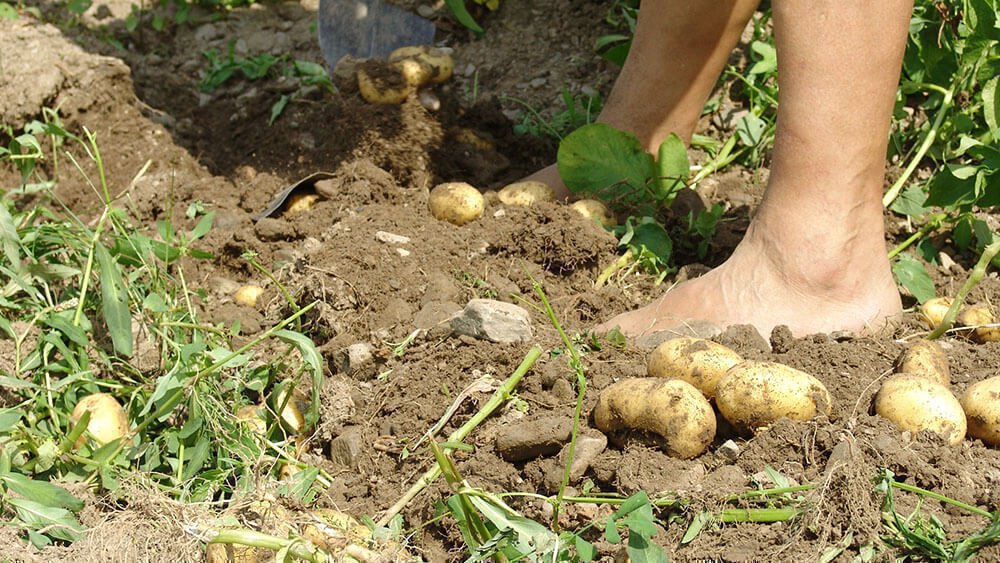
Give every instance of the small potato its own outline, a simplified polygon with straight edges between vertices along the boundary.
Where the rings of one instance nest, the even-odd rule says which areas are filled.
[[[950,385],[950,370],[947,357],[938,343],[930,340],[918,340],[905,349],[897,360],[897,373],[924,376],[943,385]]]
[[[437,185],[431,190],[428,203],[431,214],[437,219],[446,221],[459,226],[466,224],[481,217],[485,209],[485,202],[482,194],[474,187],[464,182],[452,182]]]
[[[240,287],[233,295],[233,301],[242,306],[252,307],[256,306],[259,297],[264,293],[264,289],[259,286],[250,284]]]
[[[429,83],[441,83],[449,79],[453,75],[454,63],[449,50],[427,46],[411,46],[398,48],[390,54],[388,59],[391,63],[406,60],[416,61],[429,68],[427,79],[419,84],[421,86]]]
[[[287,215],[293,215],[303,213],[311,210],[320,197],[317,193],[300,193],[291,195],[286,202],[284,213]]]
[[[961,399],[961,406],[965,413],[967,422],[967,432],[970,437],[977,438],[989,445],[1000,446],[1000,376],[981,381],[968,387]]]
[[[912,432],[929,431],[939,435],[951,444],[958,444],[963,440],[967,427],[966,416],[959,402],[947,387],[919,375],[897,375],[887,379],[877,394],[875,400],[875,409],[877,414],[893,422],[900,430]]]
[[[744,361],[740,355],[721,344],[708,340],[697,338],[684,337],[668,340],[659,345],[650,355],[647,362],[647,372],[649,376],[671,379],[680,379],[693,385],[711,400],[715,395],[718,382],[732,366]]]
[[[128,434],[129,426],[124,409],[114,396],[106,393],[97,393],[84,396],[75,406],[70,417],[70,421],[73,426],[80,421],[86,412],[90,412],[90,417],[85,434],[80,435],[73,447],[81,447],[85,442],[88,433],[100,447]]]
[[[831,397],[824,385],[816,378],[802,371],[774,362],[743,361],[729,369],[716,386],[716,404],[724,418],[740,431],[751,431],[766,426],[782,418],[805,421],[820,415],[829,415],[831,411]]]
[[[954,301],[950,298],[946,297],[937,297],[929,300],[920,305],[919,310],[922,318],[929,328],[933,330],[941,325],[948,310]]]
[[[555,193],[553,189],[545,183],[536,181],[523,181],[510,184],[498,191],[498,196],[502,204],[512,206],[529,207],[538,202],[551,202],[555,200]]]
[[[964,327],[968,327],[972,328],[970,336],[974,341],[981,343],[1000,341],[1000,326],[988,326],[997,324],[996,318],[989,306],[981,304],[967,307],[958,315],[957,320],[958,324]]]
[[[262,435],[266,433],[267,429],[267,424],[262,406],[256,405],[245,405],[238,409],[235,416],[236,420],[244,425],[254,433]]]
[[[583,199],[572,203],[570,207],[582,215],[586,218],[595,220],[605,228],[611,228],[616,226],[617,222],[614,215],[604,203],[598,200],[590,199]]]
[[[298,434],[304,430],[305,426],[305,420],[299,405],[299,400],[293,395],[289,397],[286,389],[283,389],[273,397],[272,406],[276,412],[280,412],[279,418],[289,430]]]
[[[702,394],[690,384],[677,379],[667,380],[656,378],[628,378],[603,389],[593,413],[595,426],[603,432],[611,434],[621,434],[631,430],[644,431],[654,438],[671,456],[686,459],[702,454],[714,438],[716,430],[716,419],[711,406]]]
[[[368,61],[356,67],[356,77],[360,94],[368,102],[372,104],[401,104],[413,92],[413,87],[408,81],[399,67],[381,65],[375,61]]]
[[[457,128],[452,128],[448,133],[451,138],[456,142],[468,145],[480,151],[486,152],[495,151],[496,147],[495,143],[491,140],[485,137],[479,133],[467,127],[459,127]]]

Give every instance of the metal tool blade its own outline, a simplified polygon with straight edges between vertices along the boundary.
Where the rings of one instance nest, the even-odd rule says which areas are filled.
[[[386,57],[396,48],[412,45],[427,45],[433,42],[435,28],[432,22],[381,0],[319,0],[319,42],[328,66],[332,69],[343,56],[348,55],[359,58]]]

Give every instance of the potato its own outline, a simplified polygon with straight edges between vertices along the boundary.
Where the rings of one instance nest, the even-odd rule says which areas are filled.
[[[961,311],[957,318],[958,324],[964,327],[968,327],[972,328],[970,338],[977,342],[983,343],[1000,341],[1000,326],[986,326],[996,324],[997,320],[989,306],[981,304],[968,307]]]
[[[454,67],[453,59],[448,50],[427,46],[411,46],[398,48],[389,55],[388,60],[393,63],[408,60],[415,61],[427,68],[426,80],[414,86],[422,86],[428,83],[441,83],[447,80],[452,76]]]
[[[952,298],[944,297],[937,297],[929,300],[920,305],[919,311],[923,320],[932,330],[937,328],[942,323],[947,312],[953,302]]]
[[[293,393],[290,397],[286,388],[282,388],[278,393],[273,396],[271,405],[276,412],[280,412],[279,417],[286,427],[297,434],[302,432],[305,427],[305,420],[299,405],[299,400]]]
[[[73,447],[80,447],[85,443],[87,433],[100,446],[124,437],[129,432],[129,425],[124,409],[114,396],[106,393],[95,393],[83,397],[75,406],[70,416],[71,425],[76,425],[82,418],[86,412],[90,412],[90,417],[85,434],[80,435]]]
[[[629,378],[616,383],[604,389],[599,396],[593,415],[596,427],[605,433],[620,434],[630,430],[639,430],[647,433],[672,456],[684,459],[692,458],[702,454],[714,438],[716,430],[716,419],[711,406],[702,394],[693,386],[679,379],[667,380],[656,378]]]
[[[485,207],[485,202],[482,194],[474,187],[464,182],[452,182],[437,185],[431,190],[428,203],[431,214],[436,218],[460,226],[482,217]]]
[[[990,445],[1000,446],[1000,376],[981,381],[970,386],[961,398],[960,404],[966,415],[967,427],[967,432],[970,437],[977,438]]]
[[[496,150],[495,143],[472,129],[464,127],[449,129],[449,136],[456,142],[468,145],[480,151],[487,152]]]
[[[233,299],[237,304],[250,307],[255,307],[259,298],[264,292],[264,289],[259,286],[250,284],[240,287],[233,295]]]
[[[943,385],[950,385],[950,371],[947,357],[938,343],[930,340],[918,340],[905,349],[897,360],[897,373],[924,376]]]
[[[830,415],[832,402],[829,392],[819,380],[809,374],[782,364],[772,362],[744,361],[729,369],[716,386],[716,404],[724,418],[740,431],[750,431],[770,424],[782,418],[805,421],[820,415]]]
[[[309,211],[315,204],[319,200],[320,196],[314,193],[301,193],[297,194],[291,194],[285,204],[284,214],[288,215],[293,215]]]
[[[875,399],[875,409],[877,414],[893,422],[900,430],[912,432],[929,431],[939,435],[952,445],[962,442],[965,435],[967,426],[966,417],[959,402],[947,387],[922,376],[916,375],[895,375],[884,382]]]
[[[360,94],[368,102],[374,104],[401,104],[415,90],[403,73],[403,69],[397,66],[381,66],[375,61],[368,61],[356,67],[356,76]]]
[[[698,338],[683,337],[668,340],[659,345],[650,355],[647,362],[647,372],[649,376],[686,381],[694,386],[710,399],[715,396],[717,383],[730,368],[744,360],[739,354],[722,345],[712,341]]]
[[[542,182],[534,181],[522,181],[510,184],[499,190],[498,195],[499,199],[503,204],[511,206],[529,207],[540,201],[551,202],[555,200],[555,194],[554,189]]]
[[[616,226],[617,222],[614,215],[604,203],[598,200],[590,199],[583,199],[575,202],[570,205],[571,208],[579,213],[586,218],[595,220],[605,228],[610,228]]]
[[[246,405],[239,408],[236,413],[235,417],[237,421],[243,424],[254,433],[264,435],[267,430],[267,424],[263,409],[260,405]]]

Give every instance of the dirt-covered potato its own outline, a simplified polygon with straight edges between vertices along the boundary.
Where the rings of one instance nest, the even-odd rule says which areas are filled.
[[[629,378],[605,388],[601,393],[593,413],[595,426],[604,433],[621,436],[631,431],[640,431],[651,437],[672,456],[684,459],[692,458],[701,454],[713,440],[716,432],[716,419],[711,406],[702,394],[693,386],[681,380],[666,380],[658,378]]]
[[[82,418],[86,412],[90,412],[90,418],[86,428],[86,433],[81,435],[77,440],[73,447],[81,447],[86,440],[86,434],[90,435],[97,444],[102,446],[114,440],[124,437],[129,430],[129,426],[126,414],[123,408],[114,396],[106,393],[96,393],[84,397],[77,403],[72,412],[70,418],[71,425],[76,425]]]
[[[718,382],[729,369],[744,360],[740,355],[723,345],[706,339],[684,337],[668,340],[659,345],[649,356],[647,362],[647,372],[649,376],[671,379],[680,379],[693,385],[709,398],[715,397]]]
[[[441,83],[447,80],[452,76],[454,67],[453,59],[448,50],[429,46],[410,46],[397,49],[390,54],[388,60],[394,63],[408,60],[417,62],[426,69],[426,77],[422,82],[413,85],[418,87],[431,83]]]
[[[598,200],[590,199],[583,199],[574,202],[569,206],[575,211],[587,218],[595,220],[605,228],[610,228],[616,226],[617,222],[616,217],[604,203]]]
[[[1000,326],[989,326],[998,324],[996,318],[992,311],[988,305],[981,304],[967,307],[960,312],[957,319],[958,324],[962,326],[971,328],[970,336],[974,341],[982,343],[1000,341]]]
[[[360,94],[368,102],[372,104],[401,104],[413,92],[414,88],[403,72],[403,68],[396,65],[388,65],[375,61],[366,61],[365,63],[358,65],[355,72]]]
[[[311,193],[301,193],[297,194],[291,194],[285,204],[284,214],[288,215],[294,215],[310,211],[315,204],[320,198],[319,194]]]
[[[481,217],[485,208],[485,202],[482,194],[475,187],[463,182],[452,182],[437,185],[431,190],[428,203],[431,214],[437,219],[446,221],[459,226],[468,223]]]
[[[542,182],[534,181],[523,181],[510,184],[506,186],[498,191],[498,196],[501,203],[511,206],[529,207],[538,202],[551,202],[555,200],[555,194],[554,189]]]
[[[782,418],[805,421],[820,415],[830,415],[832,403],[829,393],[824,385],[812,375],[776,362],[743,361],[729,369],[716,386],[716,404],[724,418],[741,431],[751,431],[770,424]]]
[[[896,369],[897,373],[924,376],[943,385],[950,385],[950,370],[947,357],[938,343],[930,340],[917,340],[902,352],[897,361]]]
[[[967,432],[970,437],[977,438],[990,445],[1000,446],[1000,376],[981,381],[968,387],[961,399],[960,404],[966,415],[967,427]]]
[[[921,317],[931,330],[935,329],[942,323],[947,312],[954,301],[948,297],[938,297],[929,300],[920,305],[919,309]]]
[[[928,431],[940,435],[950,444],[958,444],[963,440],[967,429],[966,417],[959,402],[947,387],[924,377],[916,375],[895,375],[884,382],[875,399],[875,409],[877,414],[893,422],[900,430],[912,432]]]
[[[264,289],[259,286],[250,284],[239,287],[233,295],[233,301],[242,306],[253,307],[255,306],[260,296],[264,293]]]
[[[261,435],[265,434],[267,430],[267,424],[265,411],[263,407],[259,405],[246,405],[238,408],[235,416],[237,421],[253,432]]]

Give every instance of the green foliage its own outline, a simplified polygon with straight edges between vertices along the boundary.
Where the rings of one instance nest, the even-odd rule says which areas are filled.
[[[600,95],[596,93],[592,94],[583,93],[573,94],[564,85],[561,95],[564,108],[548,118],[543,117],[536,109],[515,98],[503,98],[503,100],[519,104],[525,108],[526,112],[522,120],[514,126],[514,132],[519,135],[545,136],[557,140],[562,140],[566,135],[580,127],[595,122],[603,106],[603,101]]]

